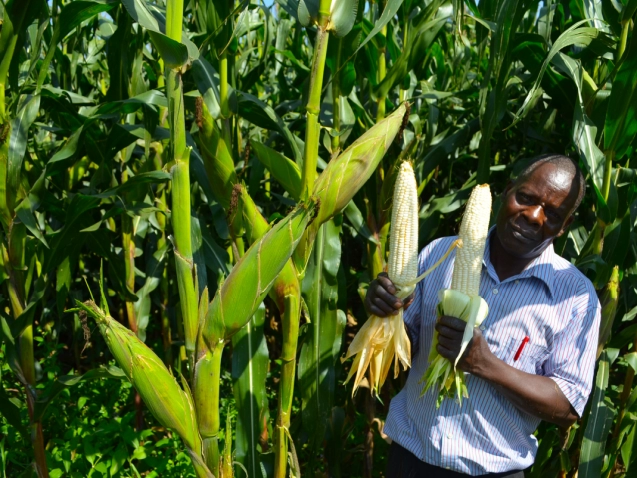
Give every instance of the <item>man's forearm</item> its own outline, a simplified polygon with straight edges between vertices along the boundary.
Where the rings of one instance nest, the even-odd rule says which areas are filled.
[[[572,425],[578,418],[576,412],[555,381],[547,377],[526,373],[515,368],[494,356],[482,367],[473,373],[491,384],[519,409],[543,420],[565,427]]]

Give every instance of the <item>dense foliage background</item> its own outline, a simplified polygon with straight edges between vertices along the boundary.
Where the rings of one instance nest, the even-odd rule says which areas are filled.
[[[229,340],[222,357],[219,408],[233,445],[236,476],[273,476],[281,379],[289,359],[280,360],[286,344],[293,343],[297,365],[289,437],[288,472],[296,476],[383,476],[388,448],[382,430],[390,399],[404,384],[404,374],[388,381],[377,400],[364,387],[352,398],[351,383],[344,385],[350,363],[338,360],[366,317],[362,302],[368,281],[384,268],[394,163],[404,157],[413,160],[419,185],[421,247],[434,238],[455,233],[464,202],[475,183],[489,182],[496,197],[528,157],[550,152],[567,154],[578,161],[587,175],[588,192],[569,231],[556,244],[556,250],[579,267],[595,284],[604,308],[596,383],[584,417],[568,431],[544,423],[536,433],[541,446],[530,476],[637,477],[637,320],[635,133],[637,129],[637,35],[634,31],[636,0],[428,0],[342,0],[340,16],[351,29],[331,31],[323,61],[314,52],[321,25],[299,15],[299,1],[193,0],[175,4],[184,12],[182,44],[165,36],[165,4],[131,0],[3,0],[0,6],[0,315],[2,322],[0,410],[0,460],[3,477],[31,476],[40,462],[40,476],[195,476],[180,438],[158,424],[114,362],[94,322],[66,309],[96,293],[102,266],[110,312],[146,342],[177,375],[188,375],[173,242],[170,130],[164,68],[177,68],[183,76],[186,140],[190,148],[192,244],[199,291],[208,286],[211,298],[243,251],[243,231],[233,225],[232,202],[215,166],[224,143],[237,182],[244,183],[263,216],[271,222],[285,216],[299,198],[298,179],[311,114],[319,117],[320,133],[317,145],[318,170],[406,99],[412,107],[406,125],[375,173],[340,214],[325,225],[301,285],[304,299],[298,345],[290,341],[275,303],[269,296],[250,322]],[[320,91],[318,109],[306,108],[312,92]],[[310,87],[319,67],[325,71],[318,88]],[[300,3],[318,9],[318,0]]]

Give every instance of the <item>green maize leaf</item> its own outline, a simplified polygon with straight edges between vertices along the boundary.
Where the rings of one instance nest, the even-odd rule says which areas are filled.
[[[116,361],[139,393],[152,414],[162,425],[172,429],[182,438],[189,449],[198,452],[201,448],[201,441],[197,427],[194,405],[188,394],[182,390],[175,379],[157,355],[127,328],[105,313],[92,300],[85,303],[77,302],[78,306],[97,321],[100,331]]]
[[[338,37],[342,37],[348,34],[352,29],[356,20],[359,1],[357,0],[338,0],[336,1],[332,1],[330,8],[330,22],[329,29]]]
[[[558,68],[566,73],[574,82],[577,87],[578,97],[574,113],[572,134],[573,136],[573,142],[596,187],[601,190],[603,182],[604,156],[603,152],[599,149],[596,143],[597,128],[593,122],[589,119],[586,113],[585,100],[583,95],[584,79],[584,71],[581,63],[560,52],[551,60]]]
[[[637,133],[637,77],[635,73],[637,66],[637,35],[633,34],[629,46],[625,52],[621,64],[613,82],[604,126],[604,149],[614,151],[616,159],[620,159],[627,154],[631,154],[632,148],[631,144]]]
[[[216,71],[205,58],[201,57],[193,62],[192,70],[197,87],[202,96],[206,107],[213,120],[219,119],[221,113],[219,91],[219,77]]]
[[[13,118],[11,126],[11,135],[9,138],[8,163],[7,180],[7,197],[12,199],[8,206],[11,208],[11,203],[17,198],[23,159],[27,148],[28,132],[38,113],[40,102],[40,95],[21,95],[16,116]]]
[[[134,303],[135,317],[137,324],[137,335],[144,343],[146,340],[146,332],[151,314],[151,293],[159,286],[167,254],[167,246],[165,243],[163,247],[157,248],[146,261],[146,277],[143,285],[136,293],[138,300]]]
[[[328,426],[334,399],[336,383],[336,371],[343,331],[346,321],[345,314],[337,308],[338,288],[337,274],[341,259],[340,226],[333,220],[323,225],[319,230],[314,249],[303,284],[303,293],[309,312],[308,337],[301,349],[298,367],[299,383],[302,401],[302,417],[303,427],[313,447],[322,442]]]
[[[7,121],[4,123],[0,123],[0,222],[1,220],[5,231],[8,231],[12,216],[8,206],[12,200],[8,195],[7,183],[8,179],[9,153],[9,138],[11,134],[11,123]]]
[[[295,249],[310,220],[314,216],[315,205],[311,203],[300,205],[249,248],[232,270],[211,303],[204,325],[202,335],[210,348],[219,337],[215,336],[215,321],[220,320],[225,326],[225,337],[229,338],[247,323],[257,309]]]
[[[621,456],[624,463],[626,467],[626,476],[633,476],[637,467],[637,426],[632,425],[632,429],[622,447],[621,448]]]
[[[56,272],[56,296],[57,310],[60,315],[63,313],[65,307],[65,303],[71,287],[73,270],[77,264],[78,254],[70,255],[64,258]]]
[[[319,14],[319,7],[322,0],[298,0],[298,19],[301,24],[306,27],[317,21]]]
[[[388,0],[385,4],[385,8],[372,29],[358,47],[355,53],[357,52],[378,34],[394,17],[398,11],[404,0]]]
[[[56,23],[55,28],[57,35],[57,40],[62,40],[67,34],[73,30],[83,22],[100,13],[109,11],[115,7],[117,3],[113,1],[96,2],[92,1],[84,1],[80,0],[66,4],[62,10]]]
[[[410,33],[410,48],[404,51],[398,59],[394,62],[383,80],[374,90],[374,95],[378,98],[382,98],[386,97],[389,91],[408,74],[421,59],[426,56],[431,44],[435,39],[443,25],[448,22],[451,13],[442,0],[435,0],[426,7],[427,14],[422,16],[419,23],[414,26]]]
[[[123,13],[113,17],[117,22],[116,29],[107,42],[107,53],[106,58],[108,66],[109,76],[109,88],[106,97],[107,100],[120,100],[128,97],[128,89],[132,73],[129,68],[132,61],[133,52],[126,46],[131,44],[133,38],[132,19],[130,15]]]
[[[102,104],[91,116],[96,117],[107,116],[119,113],[119,114],[126,115],[137,111],[144,106],[148,106],[153,109],[156,107],[167,107],[167,100],[164,94],[157,90],[149,90],[135,96],[121,100],[116,100]]]
[[[622,15],[621,18],[622,22],[627,21],[629,21],[637,10],[637,0],[628,0],[622,11]]]
[[[605,350],[599,359],[594,388],[592,395],[590,413],[587,419],[581,449],[578,471],[578,478],[597,478],[601,476],[604,459],[605,446],[608,434],[613,421],[613,412],[606,403],[604,399],[608,385],[610,361]]]
[[[291,197],[298,201],[301,194],[301,171],[295,163],[280,153],[257,141],[253,140],[250,143],[257,157],[271,173],[274,178],[281,184]]]
[[[261,304],[249,322],[232,337],[233,350],[232,361],[233,390],[238,416],[236,424],[235,453],[235,459],[245,467],[247,474],[238,471],[237,477],[246,477],[259,476],[261,468],[258,447],[260,440],[267,436],[268,408],[266,381],[269,364],[269,358],[267,345],[264,334],[265,312],[265,306]]]
[[[29,230],[47,249],[49,246],[44,236],[40,230],[37,221],[33,212],[33,208],[29,197],[26,197],[18,206],[15,210],[15,214],[20,220]]]
[[[513,40],[523,16],[524,9],[519,8],[520,0],[504,0],[504,1],[491,4],[498,9],[495,15],[497,28],[491,38],[489,54],[489,66],[483,80],[480,96],[480,119],[482,135],[478,153],[479,158],[477,175],[478,183],[487,183],[490,175],[491,151],[491,139],[496,126],[501,118],[501,114],[506,102],[506,86],[512,61]],[[489,88],[491,78],[495,79],[495,88]],[[483,13],[483,17],[492,17]]]
[[[339,156],[331,161],[317,180],[314,188],[315,194],[321,203],[316,219],[310,226],[304,235],[294,255],[294,261],[298,271],[302,274],[310,255],[312,246],[320,225],[342,211],[373,173],[400,130],[407,107],[403,104],[397,110],[374,126],[360,137]]]
[[[598,28],[584,27],[581,25],[589,20],[584,20],[576,23],[562,34],[554,43],[548,53],[533,86],[527,95],[522,105],[516,114],[514,124],[523,118],[528,112],[530,108],[530,104],[536,93],[539,89],[542,78],[551,60],[563,49],[574,44],[579,45],[587,45],[600,34]]]
[[[164,12],[155,5],[147,3],[143,0],[123,0],[122,3],[130,15],[137,23],[148,31],[153,43],[163,58],[166,66],[170,68],[179,68],[199,58],[199,49],[188,38],[183,32],[180,43],[166,36],[166,21]]]
[[[273,108],[256,97],[248,93],[237,91],[237,102],[238,114],[255,125],[274,131],[279,132],[286,140],[294,159],[297,164],[301,163],[302,157],[301,152],[294,136],[280,117]]]

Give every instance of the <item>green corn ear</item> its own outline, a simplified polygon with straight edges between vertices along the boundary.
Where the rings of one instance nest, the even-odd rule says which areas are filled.
[[[220,287],[206,311],[200,307],[200,332],[198,340],[195,369],[195,393],[199,428],[203,441],[204,456],[216,477],[220,471],[220,460],[218,447],[219,433],[219,378],[221,371],[221,357],[225,340],[233,335],[248,322],[272,287],[289,260],[314,213],[314,204],[311,200],[308,204],[302,203],[285,218],[273,227],[249,248]],[[267,226],[258,221],[254,223],[262,230]]]
[[[259,240],[254,243],[235,266],[213,299],[203,326],[203,336],[209,347],[213,346],[216,339],[217,318],[220,318],[225,326],[225,337],[228,338],[247,323],[270,290],[279,274],[294,251],[314,212],[314,202],[301,204],[283,220],[278,223]]]
[[[320,225],[324,223],[343,210],[358,191],[374,172],[400,130],[407,110],[406,104],[402,104],[395,112],[372,127],[343,152],[339,157],[331,161],[315,183],[314,192],[320,203],[320,208],[316,219],[304,234],[294,255],[294,261],[298,271],[302,274],[305,268]]]
[[[92,301],[88,301],[83,304],[78,302],[79,307],[94,318],[98,324],[100,331],[116,361],[138,392],[146,405],[156,419],[164,426],[173,430],[181,437],[188,448],[196,454],[200,454],[201,446],[201,440],[197,430],[195,409],[191,397],[180,386],[158,356],[131,331],[107,314]]]

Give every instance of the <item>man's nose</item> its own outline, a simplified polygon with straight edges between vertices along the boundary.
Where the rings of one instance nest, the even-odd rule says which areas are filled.
[[[543,208],[539,205],[534,205],[536,206],[531,206],[527,208],[524,215],[528,223],[534,225],[540,226],[543,224],[544,218]]]

